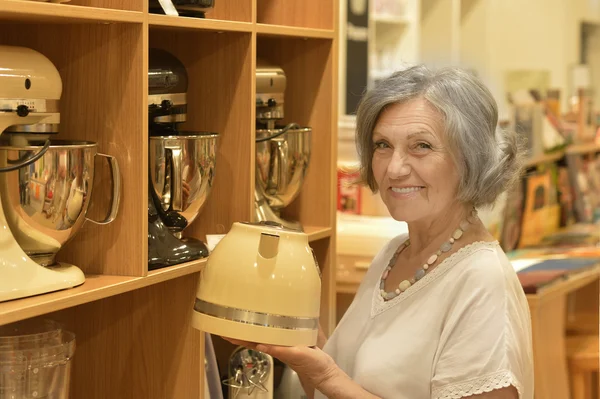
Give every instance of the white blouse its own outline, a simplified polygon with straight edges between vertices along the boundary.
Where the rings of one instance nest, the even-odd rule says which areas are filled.
[[[408,236],[402,235],[391,240],[375,257],[351,305],[325,346],[324,351],[331,355],[339,367],[366,390],[383,399],[456,399],[513,385],[518,390],[520,399],[533,399],[533,369],[530,315],[526,298],[513,268],[497,242],[476,242],[460,249],[443,261],[414,285],[390,301],[384,301],[379,294],[380,278],[393,253]],[[321,393],[317,392],[315,398],[325,398]]]

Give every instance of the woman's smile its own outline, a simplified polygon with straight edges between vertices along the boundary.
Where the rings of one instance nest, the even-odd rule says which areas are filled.
[[[425,189],[425,187],[421,186],[404,186],[402,187],[390,187],[390,190],[394,198],[403,199],[410,198],[414,196],[421,191]]]

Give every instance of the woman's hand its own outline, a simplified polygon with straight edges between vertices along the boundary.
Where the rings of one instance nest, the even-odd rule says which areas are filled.
[[[316,347],[306,347],[298,346],[292,347],[258,344],[222,337],[226,340],[236,345],[242,346],[268,354],[284,362],[298,374],[300,379],[309,386],[304,388],[318,389],[328,381],[336,376],[339,370],[332,358],[320,349]]]

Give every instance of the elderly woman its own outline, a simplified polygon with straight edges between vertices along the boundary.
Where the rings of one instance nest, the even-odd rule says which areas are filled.
[[[533,375],[530,320],[526,298],[509,260],[477,216],[476,208],[491,205],[516,179],[520,171],[520,151],[516,136],[497,127],[497,106],[489,90],[474,76],[453,67],[434,71],[423,66],[417,66],[396,73],[380,83],[363,97],[357,113],[357,142],[364,180],[374,192],[378,190],[393,219],[407,222],[409,234],[395,237],[375,257],[351,305],[328,341],[322,335],[318,348],[289,348],[261,345],[255,347],[284,361],[298,373],[309,397],[415,399],[436,398],[533,398]]]

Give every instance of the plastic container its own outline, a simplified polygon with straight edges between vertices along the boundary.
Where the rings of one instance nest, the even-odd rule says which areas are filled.
[[[68,399],[71,367],[71,362],[75,349],[75,335],[63,329],[56,323],[50,321],[36,322],[29,321],[0,327],[0,399]]]

